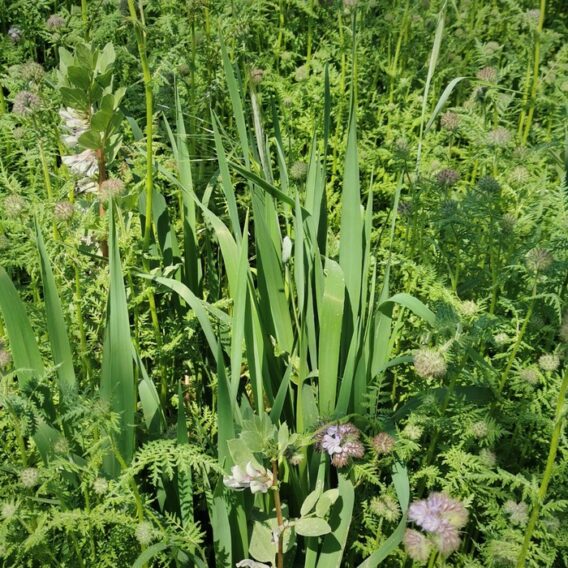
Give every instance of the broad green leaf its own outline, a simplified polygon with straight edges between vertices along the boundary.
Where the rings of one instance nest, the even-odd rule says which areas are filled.
[[[447,86],[440,97],[428,122],[425,127],[425,131],[428,131],[434,122],[440,112],[446,103],[452,92],[459,82],[460,82],[467,77],[457,77],[452,80]]]
[[[408,309],[431,325],[435,325],[435,314],[429,309],[418,299],[406,293],[398,293],[379,304],[379,310],[390,317],[394,304],[398,304]]]
[[[317,537],[329,534],[332,530],[328,522],[321,518],[317,517],[309,517],[305,518],[301,518],[296,521],[294,527],[297,534],[307,537]]]
[[[132,568],[143,568],[148,566],[148,562],[158,554],[169,548],[170,544],[166,541],[162,541],[148,547],[140,554],[132,565]]]

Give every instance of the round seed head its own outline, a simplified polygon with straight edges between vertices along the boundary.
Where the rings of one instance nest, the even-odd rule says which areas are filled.
[[[443,113],[440,120],[441,126],[444,129],[452,132],[458,129],[460,124],[460,116],[456,113],[449,111],[445,111],[447,112]]]
[[[105,494],[108,490],[108,482],[105,478],[99,477],[94,480],[93,485],[93,490],[97,495],[101,496]]]
[[[416,424],[408,423],[402,431],[402,435],[408,439],[412,441],[419,441],[423,433],[423,428]]]
[[[498,75],[497,70],[493,67],[488,66],[481,69],[477,72],[476,77],[481,81],[492,83],[496,83]]]
[[[35,468],[24,468],[20,473],[20,481],[23,486],[28,489],[32,488],[38,484],[39,480],[39,471]]]
[[[560,364],[560,358],[555,354],[543,354],[539,359],[538,363],[541,369],[545,371],[553,372],[557,370]]]
[[[471,425],[470,430],[471,433],[475,438],[482,439],[488,436],[489,430],[488,425],[485,421],[481,420],[476,422]]]
[[[414,367],[415,371],[420,377],[425,378],[441,377],[445,375],[447,370],[447,365],[443,356],[439,351],[427,348],[423,348],[415,352],[414,357]]]
[[[20,67],[20,71],[21,77],[24,81],[31,83],[39,83],[43,78],[45,74],[44,68],[38,63],[34,61],[29,61]]]
[[[519,378],[530,385],[534,385],[538,383],[540,376],[539,372],[538,372],[537,368],[533,367],[528,367],[519,371]]]
[[[460,174],[456,170],[449,168],[445,168],[436,174],[436,180],[439,185],[443,187],[450,187],[454,185],[458,182],[460,178]]]
[[[108,200],[113,199],[121,195],[124,189],[124,183],[120,179],[113,178],[104,181],[101,185],[101,196],[104,200]]]
[[[29,91],[20,91],[15,97],[13,103],[12,112],[17,115],[22,116],[29,116],[39,110],[41,103],[40,98],[36,94]]]
[[[413,529],[406,529],[403,541],[406,552],[411,559],[420,562],[426,562],[429,558],[432,546],[430,541],[421,533]]]
[[[150,544],[154,539],[154,529],[151,523],[144,521],[136,526],[135,532],[135,536],[141,546],[146,546]]]
[[[547,250],[540,247],[536,247],[528,251],[525,258],[526,265],[529,270],[533,272],[539,272],[547,270],[551,265],[553,263],[554,259],[551,253]]]
[[[499,127],[490,131],[487,136],[487,141],[489,145],[497,147],[506,147],[511,142],[512,138],[511,132],[507,129],[503,127]]]
[[[22,197],[16,194],[12,194],[4,198],[3,203],[3,207],[6,217],[11,218],[18,218],[24,211],[26,207],[26,203]]]
[[[55,204],[54,211],[54,215],[57,220],[64,222],[69,221],[73,217],[75,210],[74,204],[68,201],[62,201]]]
[[[386,455],[390,454],[393,450],[395,446],[396,442],[395,438],[386,432],[381,432],[372,438],[372,445],[375,451],[379,455]]]
[[[370,503],[370,508],[373,513],[389,522],[393,522],[399,519],[401,513],[398,501],[390,495],[387,494],[382,496],[373,498]]]
[[[16,514],[17,512],[17,506],[15,503],[11,502],[6,502],[2,504],[1,513],[1,515],[4,520],[9,520],[13,518]]]
[[[510,173],[508,177],[511,184],[516,185],[521,185],[525,184],[529,181],[530,177],[529,171],[525,167],[521,166],[516,166]]]
[[[308,171],[308,163],[301,161],[297,161],[293,163],[290,169],[290,177],[297,181],[301,181],[305,179],[307,175]]]
[[[61,16],[57,14],[53,14],[46,20],[46,28],[50,31],[54,32],[59,30],[65,27],[66,23],[65,19]]]
[[[250,72],[250,78],[252,83],[256,85],[259,85],[262,81],[264,77],[265,72],[263,69],[259,68],[253,68]]]

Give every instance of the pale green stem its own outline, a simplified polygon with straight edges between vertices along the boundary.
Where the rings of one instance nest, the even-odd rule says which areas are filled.
[[[537,522],[539,518],[540,510],[546,496],[549,483],[551,479],[561,436],[564,416],[564,406],[566,394],[568,387],[568,368],[564,372],[564,376],[561,384],[557,402],[555,418],[555,423],[551,439],[547,461],[537,498],[537,502],[534,504],[529,522],[527,526],[523,543],[517,562],[517,568],[524,568],[531,539]]]

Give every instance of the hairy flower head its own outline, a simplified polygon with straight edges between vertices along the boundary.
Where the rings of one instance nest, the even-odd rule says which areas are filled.
[[[528,269],[534,272],[539,272],[547,270],[553,263],[554,259],[551,253],[546,249],[539,247],[535,247],[527,252],[525,258],[525,262]]]
[[[20,473],[20,481],[22,485],[26,488],[30,489],[37,485],[39,481],[39,473],[38,469],[31,467],[23,469]]]
[[[545,371],[553,372],[557,370],[560,364],[560,360],[557,354],[543,354],[539,359],[538,363],[541,369]]]
[[[46,28],[50,31],[54,32],[59,30],[65,27],[66,23],[65,19],[61,16],[57,14],[53,14],[46,20]]]
[[[375,451],[378,455],[386,455],[390,454],[393,450],[396,443],[396,439],[392,436],[386,432],[381,432],[374,436],[371,441],[373,447]]]
[[[74,204],[68,201],[61,201],[56,203],[54,207],[54,215],[57,220],[64,222],[69,221],[73,217],[75,210]]]
[[[490,83],[494,83],[497,81],[498,75],[497,71],[494,67],[488,66],[481,69],[477,72],[476,77],[481,81]]]
[[[413,360],[415,372],[422,378],[433,378],[442,377],[446,374],[447,366],[445,359],[441,352],[430,348],[423,348],[416,351],[414,354]]]
[[[2,203],[3,209],[5,214],[7,218],[18,218],[24,211],[26,207],[26,203],[20,195],[16,194],[12,194],[5,197]]]
[[[449,168],[445,168],[436,174],[436,180],[439,185],[446,188],[450,187],[454,185],[458,182],[460,178],[460,174],[456,170]]]
[[[401,513],[400,506],[397,500],[390,495],[386,494],[386,495],[374,497],[370,503],[370,510],[379,517],[384,519],[389,522],[393,522],[399,519]]]
[[[425,535],[413,529],[406,529],[403,539],[405,550],[409,557],[413,560],[419,562],[426,562],[430,555],[432,549],[432,545]]]
[[[29,116],[36,112],[41,107],[41,101],[37,94],[30,91],[20,91],[15,97],[13,102],[12,111],[15,114],[21,116]]]
[[[155,538],[155,533],[153,525],[150,522],[144,521],[137,525],[135,532],[135,537],[138,541],[141,546],[148,546]]]
[[[509,516],[511,523],[518,526],[523,526],[527,524],[528,518],[528,507],[526,503],[522,502],[517,502],[513,500],[508,500],[503,504],[503,509]]]
[[[446,130],[452,132],[458,129],[460,124],[460,116],[455,113],[450,111],[446,111],[446,112],[442,114],[440,121],[441,127]]]

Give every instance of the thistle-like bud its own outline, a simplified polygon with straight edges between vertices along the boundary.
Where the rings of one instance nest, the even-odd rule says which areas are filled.
[[[6,217],[11,218],[18,218],[24,211],[26,207],[26,203],[22,197],[16,194],[12,194],[5,197],[2,204]]]
[[[61,16],[57,14],[53,14],[46,20],[46,27],[50,32],[55,32],[65,27],[66,23],[65,19]]]
[[[412,441],[419,441],[422,436],[423,432],[423,428],[417,424],[412,423],[408,423],[402,431],[402,435],[406,438]]]
[[[511,184],[518,185],[522,185],[528,182],[530,178],[529,171],[525,167],[521,166],[516,166],[509,174],[508,178]]]
[[[505,147],[511,142],[512,138],[511,132],[507,129],[503,127],[499,127],[490,131],[487,136],[487,141],[489,145],[497,147]]]
[[[481,69],[477,72],[476,77],[481,81],[490,83],[494,83],[497,81],[498,75],[497,71],[494,67],[488,66]]]
[[[525,260],[527,268],[533,272],[541,272],[546,270],[550,267],[554,260],[552,254],[547,250],[540,247],[536,247],[528,251],[526,255]]]
[[[105,478],[99,477],[94,480],[93,485],[93,489],[94,493],[100,496],[101,496],[107,493],[108,489],[108,482]]]
[[[301,181],[305,179],[307,175],[308,171],[308,163],[301,161],[297,161],[293,163],[290,169],[290,177],[297,181]]]
[[[433,378],[442,377],[446,374],[447,366],[445,359],[441,352],[428,348],[422,348],[414,353],[414,368],[416,373],[423,378]]]
[[[448,111],[441,115],[440,124],[443,129],[451,132],[455,131],[459,128],[460,122],[460,116],[454,112]]]
[[[484,176],[478,180],[477,185],[478,189],[483,192],[490,193],[490,194],[499,192],[501,187],[498,181],[493,178],[494,177],[488,176]]]
[[[28,116],[38,111],[41,105],[41,100],[36,94],[29,91],[20,91],[15,97],[13,102],[12,111],[15,114],[21,116]]]
[[[401,511],[398,501],[390,495],[386,494],[386,495],[375,497],[370,501],[370,510],[379,517],[384,519],[389,522],[394,522],[400,517]]]
[[[55,204],[54,211],[54,215],[56,219],[62,222],[67,222],[73,217],[75,210],[74,204],[68,201],[62,201]]]
[[[110,200],[115,198],[121,195],[124,189],[124,184],[121,179],[111,178],[113,179],[108,179],[103,182],[100,187],[101,195],[102,199],[106,200]]]
[[[445,168],[436,174],[436,181],[440,186],[448,188],[454,185],[458,182],[460,178],[460,174],[456,170],[449,168]]]
[[[39,472],[36,468],[31,467],[23,469],[20,473],[20,481],[22,485],[26,488],[30,489],[37,485],[39,481]]]
[[[534,367],[529,367],[523,369],[519,371],[519,378],[530,385],[534,385],[538,383],[540,376],[538,370]]]
[[[557,354],[543,354],[539,359],[538,364],[544,371],[553,372],[557,370],[560,364],[560,360]]]
[[[139,523],[135,530],[135,536],[141,546],[147,546],[154,540],[155,536],[155,532],[152,524],[146,521],[142,521],[144,522]]]

